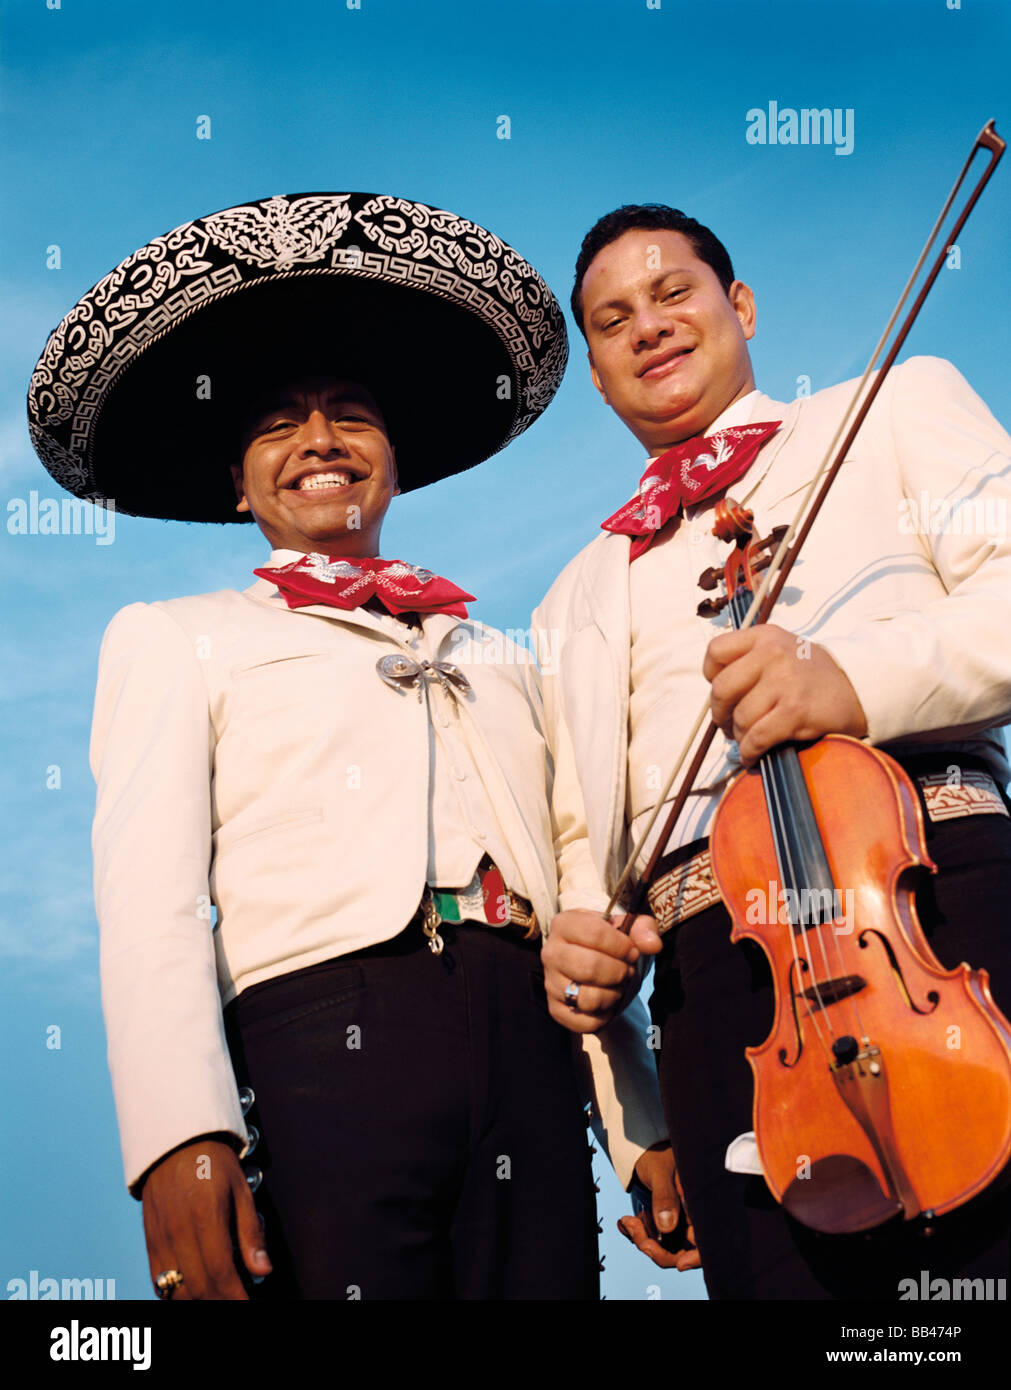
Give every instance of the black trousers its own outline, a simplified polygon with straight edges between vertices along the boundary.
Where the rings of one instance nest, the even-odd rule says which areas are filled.
[[[258,1164],[264,1176],[256,1195],[274,1271],[250,1293],[254,1299],[595,1299],[599,1297],[595,1205],[585,1118],[577,1090],[571,1036],[548,1015],[538,948],[496,929],[463,923],[441,927],[446,951],[433,957],[416,922],[392,941],[261,983],[243,992],[226,1010],[226,1029],[238,1083],[251,1086],[257,1099],[247,1118],[263,1136],[247,1165]]]
[[[752,1127],[753,1082],[744,1048],[765,1041],[773,1024],[773,984],[764,952],[752,942],[730,943],[731,920],[721,903],[672,929],[656,962],[651,1012],[662,1031],[658,1064],[660,1084],[688,1208],[693,1218],[707,1286],[711,1299],[899,1299],[899,1281],[927,1270],[933,1278],[1008,1278],[1011,1268],[1011,1189],[1000,1183],[961,1208],[933,1222],[933,1234],[923,1235],[923,1223],[896,1223],[864,1235],[822,1236],[792,1220],[773,1198],[761,1177],[730,1173],[723,1166],[728,1143]],[[996,1005],[1011,1016],[1011,820],[995,814],[925,824],[929,851],[940,871],[918,890],[916,910],[940,964],[949,969],[963,961],[987,969]]]

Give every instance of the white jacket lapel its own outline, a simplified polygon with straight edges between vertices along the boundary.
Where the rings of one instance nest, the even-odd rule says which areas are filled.
[[[780,451],[789,440],[796,426],[800,414],[801,400],[785,403],[775,401],[763,395],[758,395],[749,418],[753,421],[781,419],[781,429],[762,447],[749,479],[746,493],[737,499],[744,505],[765,479]],[[817,461],[812,461],[812,472]]]

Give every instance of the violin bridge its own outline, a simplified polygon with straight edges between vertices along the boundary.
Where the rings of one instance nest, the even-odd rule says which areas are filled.
[[[866,986],[866,980],[860,975],[852,974],[821,981],[799,993],[799,997],[803,999],[810,1005],[816,1008],[839,1002],[863,990]]]

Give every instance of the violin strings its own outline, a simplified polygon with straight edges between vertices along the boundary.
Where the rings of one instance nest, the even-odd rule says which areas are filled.
[[[784,789],[779,785],[778,770],[775,759],[765,755],[759,763],[781,881],[790,879],[790,885],[794,890],[794,902],[799,904],[800,898],[796,891],[798,875],[793,850],[787,831],[784,809]],[[817,1038],[827,1056],[829,1052],[817,1014],[821,1012],[830,1035],[833,1030],[818,985],[817,972],[809,955],[805,931],[804,960],[817,1003],[817,1010],[809,1008],[808,1013]],[[731,601],[731,615],[734,626],[738,628],[744,610],[750,601],[751,595],[748,589],[740,588]],[[797,935],[791,921],[790,930],[791,947],[799,985],[803,977]]]
[[[846,1002],[851,1006],[856,1022],[856,1034],[859,1038],[866,1039],[867,1035],[864,1029],[856,994],[852,994]],[[845,967],[840,944],[838,938],[839,934],[836,928],[835,918],[833,916],[833,942],[839,965],[838,967],[841,975],[845,973]],[[854,924],[850,924],[850,930],[853,930]],[[854,905],[856,895],[854,891]]]
[[[832,943],[837,964],[836,969],[840,978],[844,978],[847,972],[836,927],[836,917],[833,909],[832,920]],[[838,1003],[845,1005],[852,1010],[856,1025],[855,1030],[857,1036],[866,1037],[856,996],[854,993]],[[831,975],[832,968],[829,963],[824,941],[823,928],[828,925],[821,920],[821,912],[816,925],[818,939],[827,973]],[[815,816],[813,806],[810,806],[814,834],[822,848],[826,863],[828,862],[820,827]],[[834,892],[836,884],[835,876],[829,866],[829,876]],[[831,1021],[827,1016],[827,1022],[830,1032],[836,1033]],[[819,1006],[824,1006],[819,993]]]
[[[787,794],[784,771],[775,757],[762,758],[760,764],[781,878],[792,889],[797,907],[804,901],[799,887],[809,876],[798,871],[798,859],[802,857],[802,847],[793,845],[789,822],[785,809]],[[809,1014],[830,1064],[834,1064],[819,1030],[816,1010],[822,1014],[829,1034],[834,1035],[836,1030],[821,993],[818,975],[807,939],[810,931],[805,926],[803,959],[808,968],[816,1002]],[[741,589],[731,602],[731,612],[735,626],[739,625],[742,612],[750,599],[749,591]],[[813,923],[827,976],[831,978],[832,970],[824,939],[823,922],[819,919]],[[837,933],[833,931],[833,944],[839,977],[844,977],[846,970]],[[849,1003],[856,1021],[857,1036],[866,1037],[858,1004],[854,996],[843,1002]],[[796,934],[792,933],[793,957],[799,973],[800,958],[796,942]],[[820,828],[815,820],[814,833],[822,843]]]
[[[792,822],[788,819],[785,808],[788,803],[787,771],[785,766],[780,767],[780,760],[774,756],[772,762],[775,776],[779,785],[779,794],[784,810],[780,813],[785,835],[791,839]],[[798,920],[802,921],[800,909],[804,902],[804,889],[810,890],[815,874],[811,865],[799,872],[793,869],[797,879],[792,885],[798,907]],[[817,937],[826,973],[826,978],[830,980],[832,970],[821,932],[821,919],[805,924],[805,940],[810,935],[806,927],[813,926],[817,928]],[[798,842],[795,853],[796,861],[803,865],[804,857],[803,845]],[[817,971],[812,960],[807,957],[812,973],[814,986],[818,985]],[[816,825],[813,834],[821,841]],[[808,905],[810,911],[811,899],[809,894]],[[819,1005],[823,1007],[819,994]],[[829,1020],[830,1031],[833,1031]]]
[[[831,1015],[827,1013],[825,1004],[818,986],[817,974],[809,956],[805,956],[814,976],[812,983],[814,987],[819,1009],[825,1014],[825,1021],[829,1033],[834,1035],[836,1031]],[[861,1037],[866,1037],[858,1004],[855,995],[838,1002],[847,1006],[852,1010],[856,1023],[856,1034]],[[825,946],[823,930],[824,923],[819,920],[815,925],[817,937],[825,965],[826,972],[831,975],[831,968]],[[837,933],[833,931],[833,945],[837,963],[837,968],[840,978],[845,976],[846,970]],[[815,833],[821,842],[821,832],[815,820]],[[831,1064],[836,1065],[834,1058],[830,1058]],[[781,823],[784,818],[780,811]],[[805,937],[809,932],[805,931]],[[834,875],[832,880],[834,886]],[[833,925],[835,919],[833,914]]]
[[[799,903],[800,899],[797,890],[798,874],[793,859],[793,853],[786,830],[783,802],[783,789],[778,783],[776,763],[764,758],[760,763],[781,879],[790,879],[789,885],[794,892],[794,902]],[[830,1051],[822,1032],[818,1015],[822,1013],[828,1033],[834,1032],[831,1019],[827,1013],[819,988],[817,974],[809,954],[807,934],[805,930],[803,959],[809,973],[817,1004],[816,1008],[809,1005],[808,1014],[818,1040],[828,1059]],[[791,946],[799,984],[803,977],[800,967],[801,956],[793,921],[790,926]]]

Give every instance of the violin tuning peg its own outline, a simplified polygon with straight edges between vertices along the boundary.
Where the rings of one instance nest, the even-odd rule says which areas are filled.
[[[711,567],[703,572],[700,576],[698,582],[699,586],[704,590],[708,591],[716,588],[723,576],[724,570],[720,567]]]
[[[760,544],[758,549],[768,551],[776,550],[788,530],[788,525],[783,524],[773,528],[769,534]]]
[[[719,597],[721,598],[703,600],[697,607],[697,614],[701,617],[714,617],[726,606],[728,601],[726,597]]]

